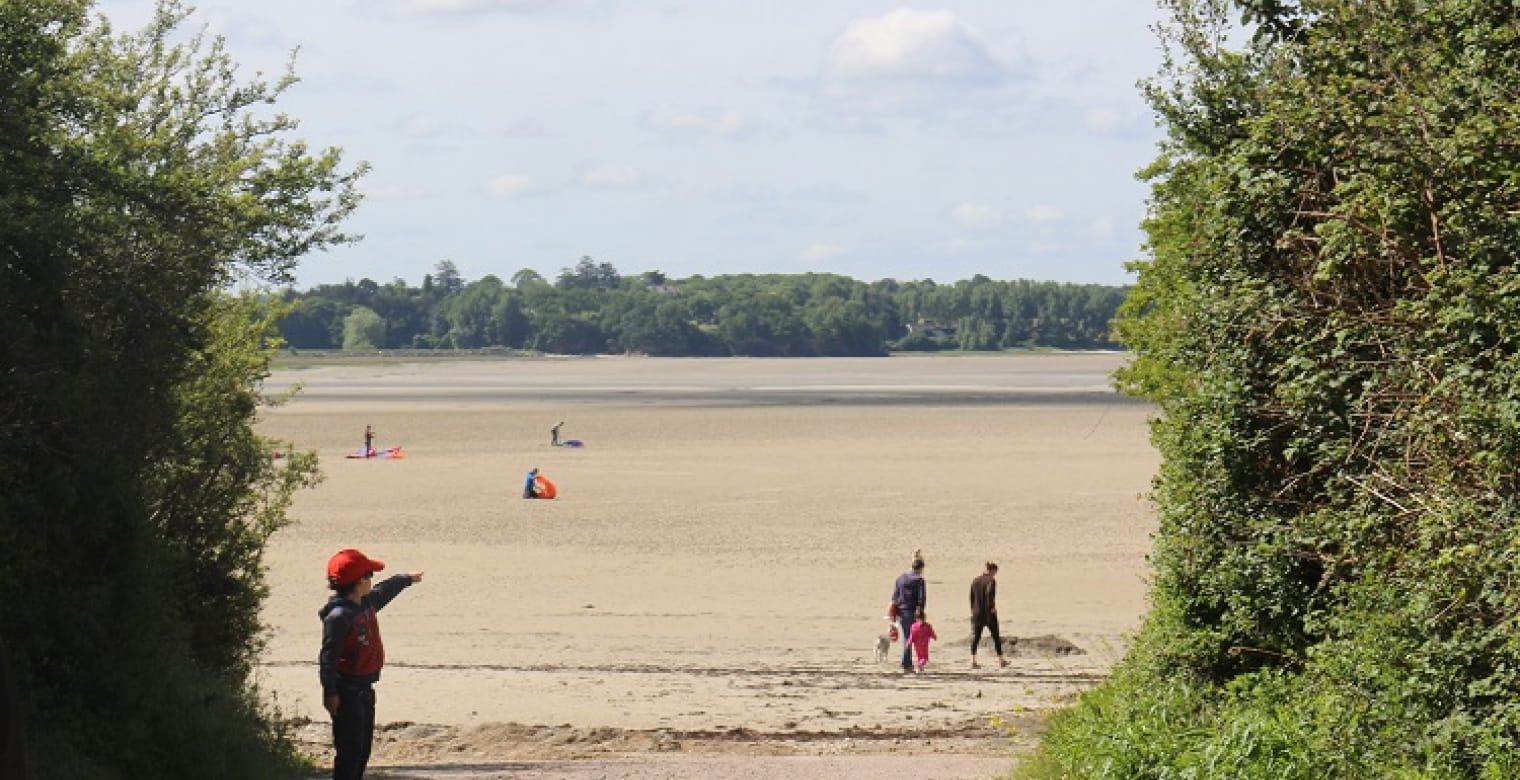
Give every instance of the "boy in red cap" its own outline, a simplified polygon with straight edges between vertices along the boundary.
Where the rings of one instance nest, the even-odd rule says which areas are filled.
[[[318,660],[323,703],[333,720],[333,735],[336,752],[333,780],[359,780],[363,777],[371,751],[375,718],[375,696],[373,688],[384,662],[384,651],[376,614],[405,588],[422,579],[422,571],[397,575],[372,585],[373,574],[384,569],[383,561],[369,558],[356,549],[345,549],[332,556],[327,565],[329,586],[335,593],[319,611],[323,624],[323,638]]]

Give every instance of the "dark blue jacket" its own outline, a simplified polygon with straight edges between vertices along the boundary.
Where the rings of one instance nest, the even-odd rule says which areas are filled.
[[[926,607],[927,585],[921,574],[916,570],[911,570],[899,576],[895,582],[892,600],[897,606],[899,617],[906,618],[911,624],[917,608]]]

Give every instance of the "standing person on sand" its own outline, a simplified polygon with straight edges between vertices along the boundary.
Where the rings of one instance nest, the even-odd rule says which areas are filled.
[[[916,613],[926,607],[927,586],[922,574],[925,564],[920,551],[915,551],[910,570],[899,576],[895,582],[888,617],[898,623],[903,643],[901,666],[903,673],[914,671],[911,645],[909,641],[910,632]]]
[[[368,458],[373,456],[374,451],[372,445],[374,434],[372,426],[367,424],[365,428],[364,437],[363,457]]]
[[[332,718],[335,754],[333,780],[362,780],[371,752],[375,719],[375,696],[373,685],[379,678],[384,661],[384,650],[376,614],[406,588],[422,579],[422,571],[397,575],[372,585],[373,574],[384,569],[383,561],[368,558],[356,549],[343,549],[330,558],[327,567],[329,587],[335,592],[318,612],[324,627],[318,661],[323,703]]]
[[[989,630],[1000,665],[1005,667],[1009,664],[1003,653],[1003,646],[996,611],[996,584],[995,577],[999,568],[997,564],[989,561],[985,565],[984,573],[973,580],[970,589],[970,602],[972,629],[971,646],[971,668],[981,668],[976,658],[980,638],[984,627]]]
[[[929,660],[929,642],[938,638],[932,626],[928,623],[925,610],[921,607],[916,612],[907,643],[912,647],[915,658],[915,669],[917,673],[922,673]]]
[[[559,435],[560,428],[565,424],[562,420],[551,428],[551,446],[561,446]]]

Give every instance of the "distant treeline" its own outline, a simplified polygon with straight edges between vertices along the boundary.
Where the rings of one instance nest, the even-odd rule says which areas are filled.
[[[611,264],[585,257],[550,282],[532,270],[519,271],[507,283],[492,275],[466,282],[451,262],[442,262],[416,288],[399,279],[384,285],[365,279],[282,293],[291,310],[278,325],[289,346],[298,349],[520,349],[567,354],[643,354],[661,356],[874,356],[898,350],[994,350],[1024,347],[1092,349],[1116,347],[1109,325],[1128,287],[1031,281],[995,281],[983,276],[942,285],[931,280],[900,282],[888,279],[867,283],[834,274],[745,274],[671,279],[656,271],[623,277]]]

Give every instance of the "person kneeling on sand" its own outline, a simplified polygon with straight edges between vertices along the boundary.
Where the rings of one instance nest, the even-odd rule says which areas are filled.
[[[525,499],[538,499],[537,484],[537,478],[539,470],[535,467],[530,469],[526,474],[522,497]]]

